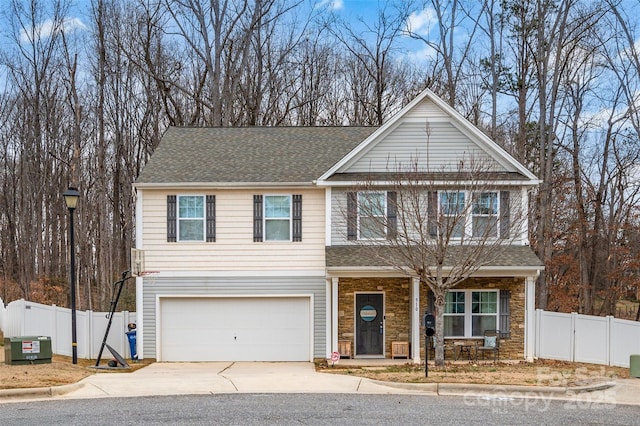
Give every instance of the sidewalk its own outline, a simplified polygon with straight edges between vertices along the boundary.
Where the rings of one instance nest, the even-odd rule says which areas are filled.
[[[9,390],[0,391],[0,403],[28,399],[69,399],[168,395],[239,393],[338,393],[395,394],[454,395],[485,400],[505,398],[524,398],[528,400],[564,400],[573,402],[579,407],[592,403],[640,405],[640,379],[623,379],[613,383],[601,383],[582,388],[456,384],[413,384],[381,382],[349,375],[317,373],[312,363],[297,362],[211,362],[207,363],[155,363],[131,373],[122,374],[100,373],[88,377],[76,384],[49,388]]]

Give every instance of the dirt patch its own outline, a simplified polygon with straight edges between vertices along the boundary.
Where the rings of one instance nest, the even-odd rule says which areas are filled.
[[[101,370],[95,370],[95,360],[78,359],[78,363],[73,365],[71,357],[53,355],[51,363],[27,365],[9,365],[5,364],[4,346],[0,345],[0,389],[12,389],[56,386],[75,383],[90,375],[100,373],[129,373],[150,364],[156,360],[146,359],[136,363],[130,363],[131,369]],[[106,366],[110,356],[103,356],[100,366]]]
[[[609,367],[599,365],[548,360],[537,360],[533,362],[502,362],[487,364],[470,363],[466,364],[448,364],[443,367],[429,366],[428,377],[426,377],[424,365],[418,366],[413,364],[379,367],[352,367],[336,365],[332,367],[323,364],[317,365],[317,370],[326,373],[351,375],[383,381],[410,383],[463,383],[544,386],[567,387],[582,386],[614,380],[618,378],[629,378],[629,372],[627,368]]]

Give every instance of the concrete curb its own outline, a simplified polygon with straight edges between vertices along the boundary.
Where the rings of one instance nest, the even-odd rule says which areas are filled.
[[[480,384],[448,383],[443,383],[438,385],[438,395],[487,395],[496,394],[500,395],[504,394],[528,396],[534,395],[552,395],[557,396],[566,394],[567,388],[563,387],[535,386],[511,385],[502,385],[498,384],[494,385]]]
[[[61,396],[79,389],[83,387],[84,383],[72,383],[72,384],[57,386],[45,387],[29,388],[7,389],[0,389],[0,399],[23,398],[48,397]]]
[[[616,385],[616,382],[608,381],[610,382],[601,382],[583,386],[571,387],[567,388],[567,393],[574,394],[604,390],[611,388]]]
[[[409,391],[439,395],[456,396],[479,396],[504,395],[528,397],[535,396],[539,397],[543,395],[558,397],[569,396],[587,392],[605,390],[615,386],[617,382],[603,382],[577,387],[524,386],[520,385],[500,385],[453,383],[403,383],[382,381],[371,379],[364,379],[371,383],[381,386]],[[64,395],[85,387],[84,381],[70,384],[58,386],[31,388],[9,389],[0,390],[0,399],[35,398],[47,398]]]
[[[560,387],[538,386],[510,385],[500,385],[453,383],[406,383],[390,382],[368,379],[373,383],[393,388],[416,391],[434,393],[438,395],[447,395],[456,396],[463,395],[502,394],[506,393],[528,395],[534,394],[539,395],[543,394],[556,396],[567,395],[604,390],[615,386],[616,382],[606,382],[577,387]]]
[[[437,394],[438,390],[438,383],[409,383],[393,382],[383,381],[372,379],[366,379],[373,383],[379,385],[393,388],[398,389],[416,391],[435,393]]]

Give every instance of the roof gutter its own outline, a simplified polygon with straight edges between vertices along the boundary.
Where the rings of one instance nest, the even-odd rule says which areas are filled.
[[[133,183],[133,187],[137,189],[157,189],[196,188],[225,188],[244,189],[274,187],[301,187],[308,188],[316,186],[313,182],[164,182],[160,183],[150,182]]]
[[[322,187],[355,187],[363,185],[363,183],[374,184],[380,186],[398,186],[398,181],[382,180],[379,181],[374,179],[370,181],[331,181],[325,180],[315,181],[317,186]],[[484,184],[494,186],[502,186],[535,187],[541,184],[543,180],[528,180],[524,181],[504,180],[497,180],[495,181],[486,181]],[[443,180],[439,181],[425,180],[422,184],[426,186],[452,186],[452,180]],[[469,181],[461,181],[457,182],[453,182],[457,185],[483,184],[484,182]],[[411,183],[411,185],[416,185],[415,183]]]

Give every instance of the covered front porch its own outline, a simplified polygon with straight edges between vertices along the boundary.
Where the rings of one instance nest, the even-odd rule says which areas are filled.
[[[334,352],[339,352],[342,357],[355,360],[391,360],[401,362],[423,363],[425,357],[425,337],[423,319],[425,313],[433,311],[429,296],[430,292],[425,285],[421,286],[418,278],[402,276],[397,272],[388,271],[349,273],[343,271],[327,279],[327,333],[328,337],[327,359]],[[500,293],[500,311],[496,313],[496,324],[503,325],[500,354],[500,359],[532,359],[534,342],[531,336],[534,310],[535,276],[522,277],[472,277],[457,287],[456,291],[470,294],[476,291]],[[445,361],[468,361],[476,357],[475,347],[481,344],[482,336],[445,336]],[[434,357],[433,349],[430,345],[429,360]],[[467,349],[459,347],[463,342]]]

